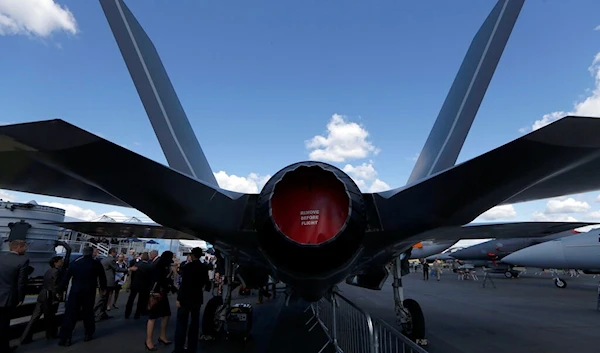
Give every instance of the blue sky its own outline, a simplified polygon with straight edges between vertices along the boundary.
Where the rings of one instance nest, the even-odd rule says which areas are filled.
[[[463,2],[445,1],[410,2],[406,1],[242,1],[238,2],[130,0],[126,2],[154,42],[197,135],[222,187],[257,192],[269,175],[294,162],[321,155],[348,171],[366,191],[404,185],[472,38],[495,3],[491,0]],[[0,0],[0,40],[2,44],[0,99],[2,124],[61,118],[159,162],[167,164],[100,7],[97,1]],[[600,51],[599,1],[581,0],[576,2],[538,1],[526,3],[458,161],[464,161],[510,141],[568,111],[600,117],[600,77],[594,60]],[[498,208],[487,213],[483,220],[505,221],[534,220],[600,220],[598,192]],[[61,204],[70,215],[90,220],[108,212],[116,217],[139,215],[136,210],[7,191],[1,192],[5,198]],[[38,17],[28,16],[34,6],[38,9]]]

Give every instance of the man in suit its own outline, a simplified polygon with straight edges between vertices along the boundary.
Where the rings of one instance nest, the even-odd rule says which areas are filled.
[[[10,321],[13,313],[16,307],[22,304],[25,298],[25,291],[28,279],[29,260],[24,255],[27,249],[27,243],[23,240],[12,240],[9,245],[9,252],[0,255],[0,352],[10,352],[9,337],[5,333],[10,331]]]
[[[151,250],[149,253],[150,263],[154,266],[158,262],[159,258],[158,254],[159,254],[157,250]]]
[[[43,314],[46,331],[46,339],[51,340],[57,336],[57,323],[55,317],[59,302],[60,296],[58,291],[60,283],[59,276],[60,270],[63,266],[63,258],[60,256],[54,256],[49,260],[50,269],[47,270],[44,276],[42,289],[38,296],[36,305],[30,320],[22,335],[20,340],[22,345],[27,344],[31,342],[33,333],[31,329],[33,325]]]
[[[107,284],[106,276],[101,263],[92,257],[93,250],[90,246],[83,249],[83,256],[79,258],[70,265],[65,275],[62,279],[59,291],[61,294],[66,288],[72,278],[71,289],[66,304],[66,308],[61,326],[59,335],[60,339],[59,346],[70,346],[72,333],[76,323],[79,308],[81,308],[85,334],[84,341],[90,341],[93,337],[95,331],[94,306],[96,291],[99,283],[100,290],[104,293],[106,292]]]
[[[183,266],[181,272],[182,279],[181,286],[178,292],[176,304],[178,309],[177,314],[176,330],[174,343],[175,347],[174,353],[181,353],[185,352],[186,330],[187,332],[187,352],[196,352],[198,345],[200,310],[203,303],[203,290],[210,291],[210,283],[208,275],[208,267],[199,260],[203,254],[201,248],[194,248],[191,252],[192,261]],[[188,320],[191,316],[191,321],[188,329]]]
[[[102,266],[105,273],[107,284],[106,290],[99,299],[94,308],[98,320],[113,318],[107,314],[107,310],[109,303],[111,294],[113,293],[116,287],[115,275],[117,272],[122,273],[128,273],[130,269],[124,268],[120,268],[116,262],[117,248],[110,248],[109,251],[108,256],[101,261]]]
[[[137,262],[141,261],[141,258],[142,254],[140,253],[138,254],[133,254],[130,259],[128,258],[129,267],[134,267]],[[147,251],[146,254],[148,255]]]
[[[140,315],[144,314],[147,310],[146,309],[153,278],[152,266],[149,262],[149,254],[145,251],[141,256],[139,261],[134,263],[136,270],[132,271],[130,276],[131,280],[130,287],[130,294],[128,298],[125,310],[125,317],[127,320],[130,316],[133,308],[133,304],[137,295],[137,304],[134,319],[139,319]]]
[[[141,253],[135,253],[132,248],[130,254],[127,258],[128,267],[134,267],[136,263],[140,261]],[[130,269],[128,276],[127,274],[125,282],[122,287],[125,291],[130,292],[131,282],[132,276],[134,272],[133,273]]]

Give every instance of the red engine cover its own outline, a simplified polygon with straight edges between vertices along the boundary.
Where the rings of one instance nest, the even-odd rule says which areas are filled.
[[[299,244],[306,245],[317,245],[322,244],[336,237],[344,228],[349,216],[350,202],[351,202],[343,183],[332,174],[315,178],[308,175],[302,175],[304,171],[297,170],[293,175],[288,175],[276,185],[271,198],[271,207],[272,217],[280,232],[289,239]]]
[[[258,243],[268,260],[275,265],[279,275],[291,279],[303,278],[311,283],[309,287],[314,285],[312,295],[322,289],[322,283],[312,279],[333,276],[337,282],[342,281],[345,277],[352,261],[357,261],[355,255],[362,244],[367,226],[366,207],[363,195],[351,178],[338,168],[322,162],[308,161],[292,164],[277,172],[266,184],[255,202],[254,222]],[[317,297],[311,298],[320,298],[320,291]]]

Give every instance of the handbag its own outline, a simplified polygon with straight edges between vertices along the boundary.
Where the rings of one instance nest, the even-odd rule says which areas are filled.
[[[163,298],[163,294],[161,293],[157,293],[151,292],[149,297],[147,309],[148,309],[148,311],[152,310]]]
[[[153,308],[157,306],[160,301],[163,300],[165,295],[161,292],[156,292],[156,288],[158,284],[158,283],[159,282],[155,283],[150,293],[147,307],[148,311],[152,310]],[[170,272],[167,277],[167,278],[170,277]]]
[[[156,282],[153,288],[150,292],[147,307],[148,311],[152,310],[153,308],[157,306],[159,302],[163,299],[163,294],[160,292],[155,292],[156,288],[157,284]]]

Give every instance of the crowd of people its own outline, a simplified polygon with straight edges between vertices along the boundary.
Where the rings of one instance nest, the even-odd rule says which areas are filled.
[[[115,245],[121,244],[117,238],[111,238],[111,239],[100,237],[91,237],[90,239],[89,237],[89,242],[93,244]]]
[[[174,254],[169,250],[160,254],[155,250],[138,254],[118,254],[117,248],[111,248],[106,258],[98,259],[98,249],[85,247],[81,256],[64,269],[64,261],[59,255],[49,259],[49,267],[44,276],[43,285],[32,316],[20,339],[21,346],[32,341],[32,325],[44,314],[46,340],[58,339],[59,346],[71,346],[73,333],[78,316],[82,317],[85,343],[94,338],[96,322],[113,318],[108,314],[113,309],[118,309],[119,292],[129,291],[124,313],[125,318],[139,319],[147,315],[145,347],[146,351],[157,351],[157,344],[167,346],[173,344],[176,353],[197,351],[200,323],[200,309],[203,303],[203,293],[214,288],[221,292],[220,281],[210,280],[220,278],[214,258],[209,260],[200,248],[192,249],[186,261],[178,264],[174,261]],[[19,347],[10,347],[8,334],[11,318],[15,309],[24,303],[29,261],[25,255],[27,248],[25,241],[16,240],[9,243],[10,252],[0,255],[0,353],[11,352]],[[177,311],[175,335],[172,342],[168,337],[167,330],[171,313],[169,295],[176,296]],[[55,320],[59,303],[66,297],[62,323]],[[157,320],[161,322],[156,343],[154,336]]]

